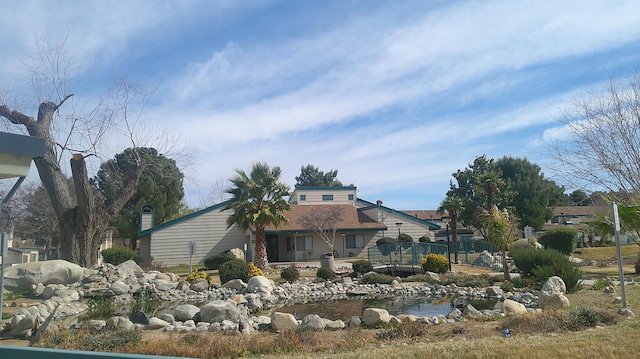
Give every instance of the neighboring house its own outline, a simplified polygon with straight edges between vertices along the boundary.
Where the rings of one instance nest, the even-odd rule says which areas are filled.
[[[555,207],[553,211],[553,217],[548,221],[545,224],[542,232],[546,231],[559,225],[572,227],[581,232],[585,230],[587,226],[585,222],[597,220],[596,214],[612,217],[612,207],[608,206],[562,206],[560,207]]]
[[[317,259],[329,250],[327,242],[302,225],[301,218],[327,206],[339,206],[342,210],[342,215],[336,226],[336,234],[334,249],[339,257],[354,256],[366,256],[368,248],[375,246],[378,239],[384,236],[397,237],[399,232],[411,235],[416,242],[419,237],[441,228],[439,225],[383,206],[381,200],[374,203],[357,198],[357,189],[354,185],[344,187],[296,187],[290,197],[291,209],[285,216],[290,222],[277,228],[271,227],[266,228],[266,243],[269,262],[298,261]],[[141,214],[140,255],[145,259],[152,259],[170,265],[189,263],[189,242],[196,243],[192,263],[201,263],[207,258],[233,248],[238,248],[253,252],[255,244],[255,231],[242,231],[236,226],[227,227],[226,221],[231,212],[223,210],[228,202],[224,202],[154,227],[153,209],[149,206],[144,207]]]
[[[8,266],[14,265],[34,262],[38,262],[39,258],[39,248],[35,247],[30,247],[22,246],[12,239],[9,239],[8,242],[7,255],[5,265]],[[5,259],[0,256],[0,263]]]

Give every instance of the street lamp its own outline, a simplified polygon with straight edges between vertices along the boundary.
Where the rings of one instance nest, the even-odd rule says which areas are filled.
[[[403,223],[401,222],[396,222],[395,225],[397,226],[398,230],[398,241],[400,241],[400,234],[401,236],[400,227],[401,227]]]
[[[449,223],[450,218],[448,216],[445,216],[441,217],[442,222],[446,224],[446,228],[447,250],[448,259],[449,265],[449,270],[451,273],[452,269],[451,261],[450,248],[449,227],[450,221]]]

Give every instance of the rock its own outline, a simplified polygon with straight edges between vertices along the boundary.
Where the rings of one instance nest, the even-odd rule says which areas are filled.
[[[454,308],[446,317],[448,319],[452,319],[457,320],[462,317],[462,313],[458,308]]]
[[[206,291],[209,287],[209,283],[207,279],[203,278],[198,278],[194,283],[190,285],[190,289],[196,292],[202,292]]]
[[[89,320],[83,323],[85,324],[82,326],[87,328],[91,331],[98,332],[103,330],[106,326],[106,321],[104,320]]]
[[[390,285],[392,289],[398,289],[402,288],[402,285],[398,282],[399,281],[394,279],[391,283]]]
[[[486,250],[483,250],[479,255],[473,263],[475,265],[483,266],[488,267],[492,265],[494,261],[494,257]]]
[[[622,308],[618,310],[618,312],[619,314],[624,316],[628,318],[634,317],[635,316],[634,312],[627,308]]]
[[[165,273],[158,273],[155,275],[155,279],[158,280],[172,281],[172,279],[170,275]]]
[[[160,319],[156,317],[151,317],[145,327],[146,330],[153,330],[162,329],[170,325],[171,324],[167,322]]]
[[[533,243],[529,240],[525,238],[512,242],[512,248],[520,249],[525,248],[534,247]],[[535,247],[541,249],[542,249],[542,245],[540,243],[536,242],[535,243]]]
[[[361,327],[363,324],[363,322],[361,318],[357,316],[352,316],[348,319],[347,324],[347,326],[352,327]]]
[[[387,310],[382,309],[378,308],[368,308],[364,310],[362,318],[365,326],[372,326],[376,325],[380,323],[389,323],[391,318]]]
[[[251,310],[261,309],[263,308],[263,304],[261,300],[260,296],[257,295],[253,293],[250,293],[245,296],[244,297],[246,301],[246,303]]]
[[[234,248],[230,250],[229,249],[229,254],[233,255],[235,258],[244,260],[245,259],[245,255],[243,250],[238,248]]]
[[[240,312],[237,307],[233,302],[219,300],[215,300],[206,304],[200,308],[200,320],[202,321],[211,323],[216,322],[222,323],[224,320],[237,321],[240,316]]]
[[[120,264],[115,267],[116,269],[122,277],[135,277],[139,274],[143,274],[144,272],[140,266],[134,261],[133,260],[129,260]]]
[[[240,279],[234,279],[226,282],[222,285],[223,288],[227,288],[237,290],[239,291],[247,288],[247,284]]]
[[[558,276],[551,276],[553,277],[549,277],[542,287],[541,291],[544,292],[557,293],[561,293],[566,294],[566,285],[564,281]]]
[[[176,321],[174,316],[172,314],[168,313],[160,313],[156,316],[160,319],[165,321],[169,323],[173,323]],[[198,309],[198,314],[199,312],[199,307]]]
[[[315,314],[310,314],[305,316],[301,322],[300,327],[300,329],[307,330],[316,331],[320,331],[324,330],[325,326],[325,321],[319,316]]]
[[[270,280],[263,276],[254,276],[249,279],[247,285],[247,293],[256,293],[258,292],[263,293],[270,293],[274,290]]]
[[[134,323],[136,324],[140,324],[145,325],[149,323],[149,319],[148,317],[144,312],[140,311],[135,311],[128,315],[129,320]]]
[[[509,299],[505,299],[502,305],[502,311],[506,316],[523,314],[527,312],[527,311],[526,307],[522,304],[518,302]]]
[[[568,298],[563,294],[559,292],[555,292],[541,291],[538,300],[538,305],[540,309],[545,310],[555,310],[564,309],[568,308],[570,304]]]
[[[464,309],[463,312],[463,316],[468,318],[477,319],[483,317],[483,313],[475,308],[471,304],[467,304]]]
[[[437,273],[427,271],[425,274],[427,284],[438,284],[441,282],[440,277]]]
[[[334,320],[336,321],[330,320],[325,320],[325,329],[330,330],[341,330],[345,328],[346,327],[345,323],[341,320]]]
[[[123,294],[128,293],[130,289],[129,285],[120,280],[119,280],[112,283],[110,288],[112,292],[116,295],[120,295]]]
[[[105,323],[107,329],[110,330],[119,330],[117,329],[126,330],[131,330],[135,328],[135,325],[127,318],[120,316],[114,316],[116,317],[109,318]]]
[[[246,318],[241,318],[238,323],[238,330],[244,335],[248,335],[252,334],[255,330],[252,325],[248,322]]]
[[[183,304],[175,308],[173,314],[174,318],[180,321],[185,321],[193,319],[194,317],[201,310],[197,306],[189,304]]]
[[[498,286],[489,286],[491,287],[487,287],[485,291],[488,296],[491,297],[502,297],[502,296],[504,293],[502,289]]]
[[[29,291],[32,285],[64,284],[66,285],[78,282],[82,279],[83,273],[83,269],[79,265],[63,260],[52,260],[47,261],[27,263],[9,267],[5,269],[4,288],[13,292],[20,292]]]
[[[273,312],[271,316],[271,326],[274,331],[296,330],[299,326],[298,322],[294,316],[289,313]]]

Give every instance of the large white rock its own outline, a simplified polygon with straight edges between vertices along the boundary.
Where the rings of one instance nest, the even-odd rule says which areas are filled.
[[[542,292],[555,293],[561,293],[566,294],[566,285],[562,278],[558,276],[553,276],[548,278],[546,282],[544,284],[541,290]]]
[[[80,281],[83,275],[83,268],[76,264],[63,260],[52,260],[48,261],[36,262],[22,264],[6,268],[5,273],[4,285],[5,289],[16,292],[21,292],[29,290],[32,285],[43,284],[43,285],[54,284],[71,284]]]
[[[273,291],[273,287],[271,281],[267,278],[263,276],[254,276],[249,279],[247,285],[247,292],[250,293],[262,292],[263,293],[270,293]]]
[[[126,277],[130,276],[134,277],[139,274],[144,274],[144,272],[140,266],[134,261],[133,260],[129,260],[127,261],[122,263],[116,266],[116,268],[119,273],[122,277]]]
[[[184,305],[180,305],[174,309],[174,311],[173,315],[175,319],[181,321],[185,321],[193,319],[195,315],[199,312],[200,312],[200,308],[196,306],[189,304],[182,304]]]
[[[236,304],[232,302],[219,300],[215,300],[206,304],[200,308],[200,320],[206,322],[212,323],[216,322],[220,323],[226,320],[236,322],[240,316],[240,312],[238,309]]]
[[[569,308],[570,303],[567,297],[563,294],[559,292],[546,292],[542,291],[539,296],[538,301],[538,305],[540,309],[547,310],[556,310]]]
[[[274,312],[271,316],[271,326],[274,331],[296,330],[299,326],[298,322],[294,316],[289,313]]]
[[[512,248],[519,249],[521,249],[531,247],[533,248],[535,242],[535,248],[541,249],[543,248],[541,244],[532,240],[529,240],[525,238],[516,241],[512,243]]]
[[[300,326],[301,329],[309,330],[314,331],[321,331],[325,329],[326,324],[324,320],[320,316],[316,314],[307,314],[302,320]]]
[[[502,305],[502,310],[503,312],[506,316],[523,314],[527,312],[526,308],[523,304],[513,300],[507,299],[505,299]]]
[[[373,326],[379,323],[388,323],[391,319],[391,317],[387,310],[378,308],[366,308],[363,313],[363,321],[365,326]]]
[[[232,248],[234,249],[229,250],[229,254],[233,255],[235,258],[244,260],[245,258],[244,252],[242,249],[236,248]]]

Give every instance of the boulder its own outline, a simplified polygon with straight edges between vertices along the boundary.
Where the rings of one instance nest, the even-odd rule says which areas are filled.
[[[468,318],[477,319],[483,317],[483,313],[475,308],[471,304],[467,304],[463,311],[463,313],[464,317]]]
[[[345,323],[341,320],[337,320],[333,321],[331,320],[325,319],[325,329],[330,330],[341,330],[345,328],[346,327]]]
[[[503,312],[506,316],[523,314],[527,312],[527,311],[526,307],[522,304],[516,301],[508,299],[505,299],[502,305],[502,310]]]
[[[135,277],[139,274],[143,274],[144,272],[140,266],[134,261],[133,260],[129,260],[120,264],[115,267],[118,272],[119,272],[120,276],[125,278],[129,276]]]
[[[240,279],[233,279],[226,282],[222,285],[223,288],[227,288],[237,290],[239,291],[247,288],[247,284]]]
[[[485,289],[486,294],[490,297],[501,297],[503,294],[504,293],[502,289],[498,286],[490,286]]]
[[[538,300],[538,305],[540,309],[547,310],[554,310],[565,309],[569,307],[570,303],[567,297],[563,294],[559,292],[549,292],[541,291]]]
[[[562,278],[558,276],[551,276],[553,277],[549,277],[542,287],[541,291],[543,292],[556,293],[561,293],[566,294],[566,285]]]
[[[148,330],[153,330],[162,329],[170,325],[171,324],[167,322],[160,319],[156,317],[151,317],[153,318],[150,318],[148,323],[145,325],[145,329]]]
[[[229,249],[229,254],[233,255],[235,258],[244,260],[245,259],[245,255],[243,250],[238,248],[234,248],[230,250]]]
[[[22,264],[6,268],[5,270],[4,287],[8,290],[15,292],[22,292],[30,290],[33,285],[63,284],[68,285],[80,281],[83,275],[83,268],[76,264],[63,260],[52,260],[48,261],[36,262]]]
[[[427,284],[438,284],[441,282],[440,277],[437,273],[427,271],[425,274]]]
[[[240,316],[240,312],[237,307],[235,303],[227,301],[217,300],[208,303],[201,307],[199,317],[201,321],[212,323],[217,322],[221,323],[225,320],[233,321],[233,322],[237,321]]]
[[[361,327],[363,324],[362,320],[360,317],[356,316],[352,316],[348,319],[347,324],[347,326],[352,327]]]
[[[296,330],[299,326],[298,322],[294,316],[289,313],[274,312],[271,316],[271,326],[274,331]]]
[[[376,325],[380,323],[387,323],[390,321],[391,317],[387,310],[382,309],[378,308],[366,308],[363,313],[363,321],[365,326],[372,326]]]
[[[191,320],[200,310],[197,306],[189,304],[182,304],[184,305],[180,305],[174,309],[173,315],[176,320],[183,321]]]
[[[533,249],[535,242],[535,246],[538,250],[543,248],[541,244],[532,240],[529,240],[525,238],[516,241],[512,243],[512,248],[519,249],[527,248],[532,247]]]
[[[135,325],[127,318],[120,316],[116,316],[106,320],[106,328],[109,330],[119,330],[117,329],[126,330],[131,330],[135,328]]]
[[[301,322],[300,327],[300,329],[306,330],[317,331],[323,331],[326,325],[325,322],[321,317],[316,314],[310,314],[305,316]]]
[[[112,283],[110,289],[112,290],[115,295],[119,295],[127,293],[130,289],[130,286],[124,282],[120,280],[119,280]]]
[[[209,287],[209,283],[207,279],[203,278],[198,278],[194,283],[190,285],[190,289],[196,292],[202,292],[206,291]]]
[[[247,285],[247,293],[254,293],[258,292],[263,293],[271,293],[274,289],[270,280],[263,276],[254,276],[249,279]]]

